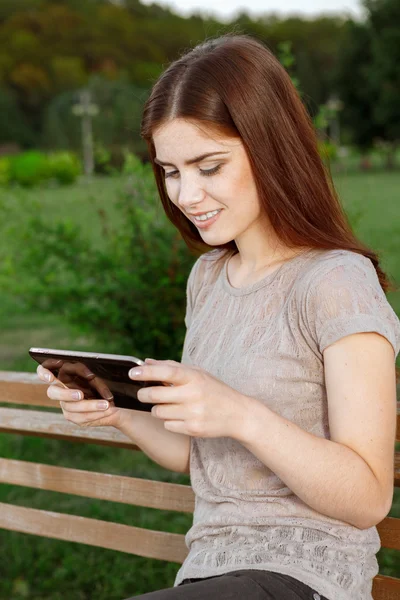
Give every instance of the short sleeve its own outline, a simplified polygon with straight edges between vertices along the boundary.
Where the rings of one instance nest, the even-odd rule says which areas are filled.
[[[348,335],[364,332],[375,332],[385,337],[392,345],[396,357],[400,349],[400,321],[387,299],[378,279],[375,269],[371,260],[361,255],[350,252],[342,258],[332,262],[327,261],[309,280],[305,292],[302,296],[300,309],[304,325],[315,342],[321,354],[331,344]]]

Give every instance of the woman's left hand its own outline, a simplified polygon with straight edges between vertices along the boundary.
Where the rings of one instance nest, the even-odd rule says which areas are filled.
[[[145,364],[140,367],[142,374],[134,377],[129,371],[129,377],[137,381],[158,381],[173,385],[141,388],[138,393],[138,400],[158,405],[151,409],[152,415],[165,421],[164,427],[168,430],[196,437],[232,437],[238,439],[244,425],[244,419],[249,398],[216,378],[201,368],[190,366],[171,360],[162,360],[146,359]]]

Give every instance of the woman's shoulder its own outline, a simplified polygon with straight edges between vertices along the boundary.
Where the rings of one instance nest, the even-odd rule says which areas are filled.
[[[369,258],[357,252],[345,249],[337,249],[329,250],[319,249],[312,253],[310,260],[306,262],[305,266],[301,271],[298,283],[301,287],[315,286],[320,281],[327,279],[344,277],[345,278],[360,277],[367,277],[375,282],[379,283],[374,265]]]
[[[374,265],[371,259],[357,252],[346,250],[331,250],[320,253],[299,280],[301,293],[296,296],[296,309],[301,316],[300,321],[316,342],[321,353],[330,344],[346,335],[363,332],[378,332],[390,341],[397,356],[400,349],[400,322],[394,310],[390,304],[381,285]]]

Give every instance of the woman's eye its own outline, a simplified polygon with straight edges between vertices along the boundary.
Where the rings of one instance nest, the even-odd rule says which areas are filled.
[[[205,176],[210,176],[217,173],[220,169],[222,165],[217,165],[217,166],[211,169],[207,170],[201,170],[200,168],[200,173]],[[180,172],[177,171],[173,171],[171,172],[165,172],[165,178],[173,177]]]
[[[212,175],[216,173],[220,170],[221,166],[222,165],[217,165],[217,166],[211,169],[207,170],[200,170],[202,175],[208,176]]]

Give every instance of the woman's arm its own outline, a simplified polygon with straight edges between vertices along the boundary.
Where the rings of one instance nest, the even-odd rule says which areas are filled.
[[[147,455],[155,462],[167,469],[178,472],[186,473],[190,473],[190,436],[183,434],[169,431],[165,429],[164,422],[156,418],[149,412],[121,409],[123,415],[119,420],[117,428],[134,442]]]
[[[292,422],[275,413],[257,400],[248,397],[241,427],[235,437],[262,462],[266,465],[304,502],[318,512],[353,525],[363,530],[379,523],[389,513],[393,495],[394,452],[396,428],[396,395],[395,368],[392,345],[383,337],[376,333],[362,333],[346,336],[327,348],[324,353],[325,375],[327,390],[329,421],[331,439],[320,438],[302,429]]]

